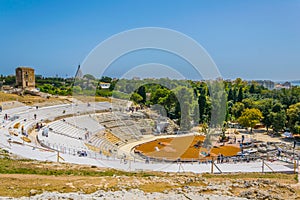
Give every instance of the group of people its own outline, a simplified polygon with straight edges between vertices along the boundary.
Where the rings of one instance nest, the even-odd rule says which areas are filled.
[[[42,127],[43,129],[43,124],[41,123],[36,123],[36,127],[35,127],[39,132]]]
[[[89,131],[88,132],[86,128],[85,130],[87,131],[84,135],[85,140],[88,140],[90,138],[91,134]]]
[[[76,153],[80,156],[78,157],[86,157],[87,156],[87,152],[85,150],[81,150]]]
[[[137,107],[132,106],[128,108],[127,109],[128,112],[132,112],[132,114],[135,110],[137,112],[139,110],[143,109],[143,108],[142,104],[141,106],[135,106]]]
[[[224,162],[224,158],[225,158],[223,154],[218,154],[217,159],[217,163],[223,163]]]

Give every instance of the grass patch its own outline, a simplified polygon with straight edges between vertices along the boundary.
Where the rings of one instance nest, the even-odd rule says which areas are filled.
[[[80,100],[80,101],[88,103],[86,102],[111,102],[111,98],[96,96],[76,96],[76,99]]]
[[[39,162],[26,159],[19,160],[15,160],[8,158],[2,158],[0,161],[0,174],[28,174],[56,176],[68,175],[79,176],[98,176],[96,177],[103,176],[132,176],[145,177],[154,176],[153,174],[144,172],[138,173],[134,172],[118,171],[120,170],[98,168],[94,166],[85,166],[65,164],[60,164],[44,162]]]
[[[62,101],[61,99],[53,97],[48,98],[50,99],[43,98],[39,96],[35,96],[29,95],[20,96],[16,94],[9,94],[1,92],[0,93],[0,97],[1,95],[0,102],[14,101],[18,101],[27,105],[32,105],[38,103],[50,102],[55,103],[53,102],[61,103]]]
[[[120,171],[113,169],[101,168],[94,166],[78,165],[74,164],[47,162],[43,162],[27,159],[0,158],[0,196],[18,197],[25,196],[29,196],[29,190],[34,189],[41,193],[45,191],[74,192],[92,193],[98,190],[119,190],[120,188],[137,188],[146,192],[161,192],[170,190],[174,188],[181,188],[185,186],[204,186],[208,183],[202,181],[204,180],[211,182],[229,181],[237,179],[242,180],[251,180],[266,179],[289,184],[297,182],[297,177],[293,174],[269,173],[243,173],[221,174],[207,174],[179,173],[153,172],[149,171],[133,172]],[[3,155],[9,156],[8,152],[0,150]],[[141,182],[137,185],[134,183]],[[148,178],[153,176],[155,178]]]
[[[240,173],[222,174],[210,174],[206,173],[202,175],[203,178],[212,179],[265,179],[284,180],[289,182],[291,181],[295,182],[295,175],[293,174],[275,173]]]

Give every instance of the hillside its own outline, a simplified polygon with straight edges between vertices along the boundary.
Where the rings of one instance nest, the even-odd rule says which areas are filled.
[[[55,198],[53,196],[70,197],[70,194],[59,194],[50,192],[68,193],[73,192],[73,196],[86,194],[89,197],[100,194],[105,197],[112,199],[119,195],[143,196],[143,198],[154,197],[153,195],[166,194],[176,197],[186,199],[190,197],[198,197],[215,195],[222,198],[226,196],[237,197],[241,197],[253,199],[295,199],[300,198],[300,190],[297,184],[297,176],[293,174],[267,173],[249,173],[221,174],[217,175],[207,174],[181,173],[147,172],[129,172],[83,165],[55,163],[51,162],[41,162],[27,159],[23,159],[10,154],[1,149],[0,170],[0,196],[4,197],[17,197],[38,195],[44,193],[42,196],[35,196],[38,198]],[[167,195],[161,197],[166,198]]]

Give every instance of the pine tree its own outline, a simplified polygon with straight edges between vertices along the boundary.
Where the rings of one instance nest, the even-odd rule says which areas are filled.
[[[146,101],[146,91],[145,86],[140,86],[142,87],[139,87],[137,92],[142,98],[141,104],[142,102],[144,104]]]
[[[250,87],[249,92],[250,93],[252,94],[255,93],[255,85],[253,83]]]
[[[238,93],[237,102],[242,102],[243,98],[244,94],[243,96],[243,89],[244,88],[240,87]]]
[[[227,97],[228,101],[233,100],[233,92],[231,88],[230,87],[228,94],[228,99]]]

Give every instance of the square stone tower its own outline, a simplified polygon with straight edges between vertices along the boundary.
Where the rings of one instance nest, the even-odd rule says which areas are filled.
[[[20,67],[16,68],[16,86],[19,88],[35,88],[35,80],[34,69],[26,67]]]

